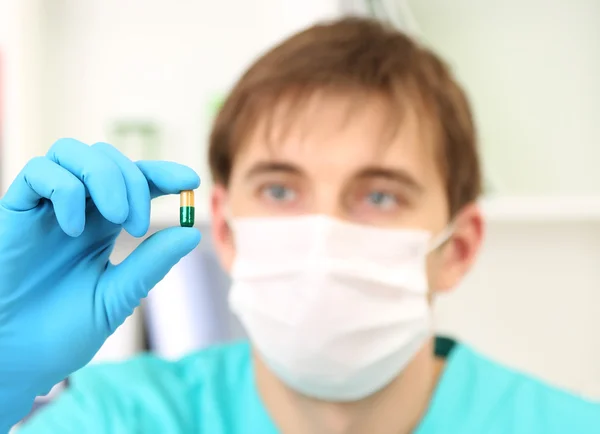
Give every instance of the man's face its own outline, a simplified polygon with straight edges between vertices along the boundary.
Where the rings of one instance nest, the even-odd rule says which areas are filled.
[[[228,189],[218,185],[213,192],[213,228],[216,244],[223,266],[229,270],[235,257],[235,241],[224,218],[225,208],[233,217],[260,217],[323,214],[356,223],[387,228],[406,228],[425,229],[437,235],[449,225],[448,204],[444,181],[438,163],[435,145],[427,135],[415,112],[407,110],[395,135],[388,134],[390,108],[381,98],[366,98],[361,105],[354,105],[347,96],[316,95],[291,118],[276,112],[270,124],[260,125],[236,155]],[[432,289],[443,289],[455,286],[471,264],[481,237],[481,219],[475,207],[469,207],[456,219],[454,236],[448,243],[429,257],[429,278]]]

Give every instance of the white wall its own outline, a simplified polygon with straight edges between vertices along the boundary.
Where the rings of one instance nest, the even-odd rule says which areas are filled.
[[[600,2],[593,0],[564,1],[560,0],[454,0],[411,0],[410,4],[426,40],[447,59],[468,90],[475,109],[488,173],[505,195],[531,194],[600,194],[600,171],[596,170],[600,157],[600,20]]]
[[[40,8],[41,4],[39,0],[0,0],[0,47],[2,75],[2,110],[2,128],[0,139],[0,193],[8,185],[28,159],[39,153],[42,136],[40,127],[42,115],[42,84],[40,79],[42,68],[42,48],[40,43],[43,38]]]

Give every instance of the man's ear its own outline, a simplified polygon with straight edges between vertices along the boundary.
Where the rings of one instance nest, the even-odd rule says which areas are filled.
[[[213,188],[211,198],[211,226],[214,244],[218,256],[222,266],[226,271],[230,271],[235,255],[235,248],[232,233],[227,219],[228,199],[228,193],[225,186],[217,184]]]
[[[454,229],[451,237],[445,245],[441,247],[439,262],[432,287],[433,291],[442,291],[452,289],[458,285],[473,265],[479,252],[483,240],[484,228],[483,216],[477,204],[473,203],[465,207],[454,219]]]

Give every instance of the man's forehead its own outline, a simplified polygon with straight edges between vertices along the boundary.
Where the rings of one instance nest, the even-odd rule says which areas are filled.
[[[401,121],[394,125],[383,115],[379,115],[376,109],[358,111],[350,115],[335,113],[331,114],[331,110],[324,108],[301,114],[284,122],[264,122],[257,127],[239,151],[239,159],[304,160],[329,160],[329,163],[340,162],[350,165],[354,162],[367,164],[430,158],[431,146],[425,144],[415,116],[407,114]]]
[[[357,90],[345,93],[325,90],[311,92],[306,95],[283,97],[279,100],[259,118],[255,128],[256,135],[262,139],[272,143],[295,142],[300,143],[307,140],[313,142],[334,140],[336,137],[356,134],[364,140],[363,136],[372,137],[374,141],[390,140],[402,124],[406,123],[405,128],[412,128],[416,126],[415,118],[406,104],[393,103],[391,99],[374,93],[361,92]]]

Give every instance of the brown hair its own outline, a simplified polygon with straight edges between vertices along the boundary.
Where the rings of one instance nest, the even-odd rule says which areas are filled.
[[[440,167],[444,176],[451,216],[455,215],[463,206],[477,199],[481,191],[481,172],[476,142],[476,133],[470,108],[466,96],[451,74],[447,66],[437,56],[402,33],[374,20],[352,17],[313,26],[291,37],[259,58],[239,80],[225,101],[215,121],[210,139],[209,162],[214,182],[227,186],[237,151],[262,118],[271,114],[279,101],[291,98],[300,99],[319,90],[355,91],[380,94],[389,99],[396,109],[392,114],[397,127],[400,121],[402,107],[412,106],[425,114],[424,120],[434,133],[439,156]]]

